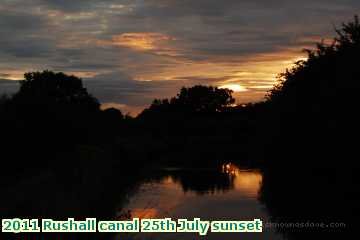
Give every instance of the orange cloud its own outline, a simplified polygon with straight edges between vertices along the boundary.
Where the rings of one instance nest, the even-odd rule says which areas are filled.
[[[147,32],[140,32],[138,33],[125,33],[118,35],[113,36],[110,42],[106,42],[102,41],[101,43],[103,44],[107,44],[124,47],[129,48],[134,50],[145,51],[153,50],[158,49],[162,49],[162,46],[168,42],[176,39],[172,37],[161,33]]]

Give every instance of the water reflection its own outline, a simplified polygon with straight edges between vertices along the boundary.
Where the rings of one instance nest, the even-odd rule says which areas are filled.
[[[236,190],[241,191],[244,195],[245,196],[252,198],[256,198],[257,200],[258,195],[262,182],[262,175],[259,171],[255,170],[242,170],[237,166],[236,165],[231,163],[227,163],[222,166],[222,172],[226,173],[233,183],[233,188]]]
[[[262,179],[262,175],[259,171],[253,170],[242,170],[233,164],[229,163],[224,165],[219,169],[201,169],[197,170],[177,169],[155,171],[154,176],[140,185],[137,192],[130,200],[124,209],[131,212],[131,217],[148,218],[159,218],[170,217],[174,219],[184,218],[191,219],[198,217],[204,220],[248,220],[256,218],[261,218],[264,222],[269,219],[266,211],[262,204],[258,201],[258,193],[261,186]],[[219,234],[211,233],[202,239],[275,239],[282,240],[283,237],[273,232],[267,232],[259,234],[254,233],[230,234]],[[116,239],[192,239],[197,238],[197,235],[189,233],[173,233],[169,234],[161,233],[153,233],[151,234],[139,233],[135,235],[118,235]]]
[[[172,173],[171,177],[175,183],[180,184],[184,192],[194,192],[200,195],[205,194],[216,194],[221,192],[225,192],[229,190],[234,188],[234,179],[229,177],[227,173],[217,171],[217,170],[202,170],[197,171],[191,170],[184,170],[182,171],[177,171]]]

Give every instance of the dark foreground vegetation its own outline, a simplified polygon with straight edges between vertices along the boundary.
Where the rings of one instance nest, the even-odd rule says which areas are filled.
[[[125,117],[116,109],[101,110],[98,101],[86,91],[79,78],[49,71],[28,73],[20,84],[20,90],[12,96],[0,98],[1,164],[1,217],[43,217],[94,216],[111,217],[117,196],[122,194],[140,178],[141,169],[154,164],[183,165],[190,167],[218,165],[226,161],[237,161],[241,166],[261,168],[264,176],[260,197],[276,222],[313,222],[320,223],[343,222],[348,226],[342,229],[316,228],[294,228],[281,230],[293,239],[319,239],[326,236],[340,236],[352,230],[359,216],[359,174],[360,169],[358,149],[359,126],[360,54],[360,25],[357,16],[354,21],[342,26],[332,44],[318,43],[316,50],[308,50],[308,60],[297,62],[295,66],[279,76],[279,81],[263,102],[233,107],[234,100],[230,90],[203,86],[182,89],[178,95],[171,99],[156,100],[136,118]]]
[[[314,51],[308,51],[308,59],[297,63],[295,67],[280,75],[280,82],[271,92],[268,99],[269,109],[268,118],[272,125],[272,144],[268,144],[269,154],[263,166],[265,176],[262,194],[263,199],[273,216],[277,219],[285,222],[299,220],[317,222],[347,222],[347,229],[292,229],[293,235],[300,239],[304,239],[307,231],[320,234],[329,233],[333,236],[342,231],[342,233],[354,230],[357,217],[360,216],[359,174],[360,166],[357,148],[357,138],[360,132],[359,122],[360,116],[358,112],[360,84],[359,80],[360,74],[359,62],[360,50],[360,28],[359,21],[356,16],[354,21],[343,25],[341,29],[337,31],[338,35],[331,45],[320,43]]]

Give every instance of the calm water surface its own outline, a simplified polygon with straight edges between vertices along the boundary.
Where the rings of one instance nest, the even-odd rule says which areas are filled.
[[[258,194],[261,186],[262,176],[260,172],[255,170],[243,170],[232,164],[227,164],[218,170],[200,169],[196,170],[176,169],[167,169],[154,173],[154,177],[147,180],[140,184],[137,190],[129,199],[128,203],[123,207],[123,211],[131,211],[131,217],[148,218],[162,218],[169,217],[173,219],[185,218],[191,220],[196,217],[206,220],[252,220],[259,217],[264,222],[269,221],[269,217],[264,206],[258,201]],[[264,233],[209,233],[200,239],[265,239],[284,240],[285,238],[273,230],[264,228]],[[128,235],[119,235],[114,239],[165,239],[179,240],[190,239],[199,239],[200,237],[194,233],[139,233]]]

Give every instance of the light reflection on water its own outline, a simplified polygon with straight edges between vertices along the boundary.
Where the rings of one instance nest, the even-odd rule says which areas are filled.
[[[136,194],[130,198],[129,204],[123,209],[131,211],[131,217],[148,218],[162,218],[169,217],[173,219],[185,218],[191,220],[196,217],[206,220],[252,220],[256,218],[260,218],[265,222],[270,220],[264,207],[258,200],[258,195],[261,185],[262,179],[262,175],[259,171],[253,170],[243,170],[230,163],[224,164],[220,170],[189,170],[165,171],[155,177],[158,180],[150,180],[141,184]],[[268,239],[281,240],[285,239],[280,235],[267,229],[265,233],[234,233],[228,234],[210,233],[205,237],[200,237],[204,239]],[[116,239],[147,239],[165,240],[190,239],[198,238],[197,234],[187,233],[141,233],[134,235],[127,235],[119,234]]]
[[[262,175],[259,171],[253,170],[242,170],[234,164],[228,163],[229,164],[224,164],[222,167],[222,172],[228,174],[228,176],[231,180],[233,182],[234,186],[233,190],[237,192],[241,192],[244,196],[250,198],[257,199],[259,191],[261,186],[262,180]]]

